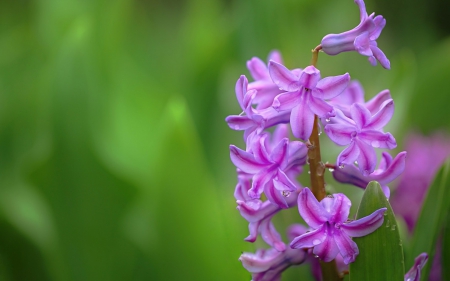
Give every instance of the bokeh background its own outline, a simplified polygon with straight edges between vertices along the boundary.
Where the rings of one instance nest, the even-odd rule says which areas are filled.
[[[242,251],[253,251],[264,244],[246,244],[247,222],[238,215],[233,195],[236,180],[234,168],[229,159],[228,144],[243,145],[241,133],[229,129],[223,119],[228,115],[239,113],[233,85],[241,74],[249,75],[244,63],[254,55],[264,59],[272,49],[280,50],[288,68],[305,67],[310,61],[310,52],[327,33],[337,33],[353,28],[359,21],[359,8],[350,0],[167,0],[163,1],[123,0],[0,0],[0,280],[52,280],[57,281],[122,280],[251,280],[237,259]],[[347,73],[364,84],[367,98],[389,87],[396,103],[396,112],[389,129],[397,138],[400,151],[407,135],[412,130],[426,135],[438,130],[445,133],[450,129],[450,42],[449,1],[419,1],[366,0],[367,10],[385,16],[388,24],[377,42],[391,61],[392,71],[370,66],[365,58],[353,52],[331,57],[321,53],[318,66],[324,76]],[[283,280],[299,280],[298,273],[310,279],[308,271],[294,269],[285,275]],[[294,211],[277,219],[280,225],[300,219]],[[325,160],[333,161],[337,151],[330,148]],[[334,189],[347,192],[355,190],[330,183]]]

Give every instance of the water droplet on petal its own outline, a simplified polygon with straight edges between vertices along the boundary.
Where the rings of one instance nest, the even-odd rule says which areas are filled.
[[[339,167],[341,169],[342,169],[346,166],[344,164],[340,164]]]
[[[331,172],[334,172],[334,168],[329,168],[330,173]]]
[[[325,118],[327,119],[324,121],[329,122],[331,121],[330,118]]]
[[[314,255],[315,258],[319,258],[319,256],[318,255]]]
[[[289,197],[291,193],[291,192],[284,190],[283,189],[282,194],[284,197]]]
[[[321,241],[317,239],[316,239],[314,240],[313,241],[313,245],[317,245],[321,243]]]

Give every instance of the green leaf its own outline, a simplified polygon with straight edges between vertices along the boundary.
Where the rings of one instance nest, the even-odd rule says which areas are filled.
[[[354,239],[358,246],[360,252],[354,263],[350,264],[350,280],[380,281],[391,280],[403,280],[404,276],[404,268],[403,249],[395,217],[391,207],[380,187],[379,183],[375,182],[370,182],[366,189],[357,212],[357,219],[370,215],[376,210],[384,207],[388,208],[386,209],[383,225],[374,232],[368,235]]]
[[[442,235],[442,249],[441,254],[442,252],[441,263],[442,265],[446,264],[450,264],[450,210],[449,210],[446,217],[446,221]],[[441,280],[450,280],[450,267],[446,266],[442,266],[441,268],[442,272]]]
[[[450,209],[450,180],[449,176],[450,160],[446,160],[448,161],[443,165],[429,189],[425,200],[423,203],[421,212],[415,228],[415,230],[411,245],[411,249],[408,253],[406,266],[411,266],[413,265],[415,257],[424,252],[428,253],[429,259],[422,271],[422,275],[421,280],[428,280],[428,277],[435,253],[437,239],[442,230],[446,217]]]

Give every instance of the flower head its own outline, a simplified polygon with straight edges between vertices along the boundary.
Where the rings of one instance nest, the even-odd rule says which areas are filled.
[[[370,215],[350,222],[347,221],[351,204],[350,200],[343,194],[334,194],[333,197],[326,197],[319,203],[308,188],[304,188],[299,195],[298,200],[299,213],[305,221],[313,230],[297,237],[290,244],[291,248],[299,249],[302,248],[313,248],[313,253],[321,258],[323,261],[328,262],[332,260],[340,253],[344,260],[345,265],[353,262],[359,253],[356,243],[352,241],[350,237],[359,237],[367,235],[371,233],[381,226],[384,220],[383,214],[388,209],[382,208],[377,210]]]
[[[376,41],[380,35],[382,30],[386,24],[386,20],[380,15],[374,17],[374,12],[370,15],[367,14],[365,4],[363,0],[355,0],[355,3],[359,6],[360,12],[360,24],[353,29],[339,34],[330,34],[325,36],[322,40],[321,45],[324,52],[330,55],[336,55],[342,52],[351,51],[356,51],[362,55],[369,57],[369,61],[372,65],[376,65],[378,60],[385,69],[390,69],[390,62],[382,51],[377,47],[377,43]]]
[[[334,108],[325,101],[325,99],[332,99],[344,91],[350,81],[350,77],[348,73],[338,76],[328,77],[321,80],[320,71],[313,66],[309,66],[304,69],[297,75],[282,65],[272,61],[269,64],[269,72],[274,83],[285,92],[275,97],[272,107],[281,112],[290,112],[290,123],[294,136],[303,140],[308,140],[312,132],[314,121],[314,115],[321,117],[329,117],[334,116]]]

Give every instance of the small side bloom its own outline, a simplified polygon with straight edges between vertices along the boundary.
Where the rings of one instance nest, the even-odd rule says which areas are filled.
[[[371,64],[375,66],[378,60],[382,66],[387,69],[390,69],[390,63],[385,54],[378,48],[376,40],[377,40],[386,24],[386,20],[380,15],[375,17],[373,12],[371,15],[367,15],[365,4],[363,0],[355,0],[355,3],[359,6],[360,12],[360,22],[358,26],[348,31],[338,34],[330,34],[325,36],[322,40],[321,45],[324,52],[330,55],[336,55],[342,52],[352,51],[356,51],[362,55],[367,56]]]
[[[388,209],[382,208],[377,210],[370,215],[354,221],[348,222],[348,216],[350,211],[351,201],[343,194],[334,194],[333,197],[326,197],[319,203],[308,188],[304,188],[299,195],[298,200],[299,213],[305,221],[313,230],[295,238],[290,244],[291,248],[300,249],[313,248],[313,253],[321,258],[324,262],[328,262],[334,259],[339,253],[343,257],[344,263],[348,264],[354,261],[359,252],[357,244],[351,240],[351,237],[361,237],[369,234],[373,232],[383,224],[384,218],[383,214]]]
[[[406,273],[404,277],[404,281],[420,281],[422,268],[423,268],[428,260],[428,256],[426,253],[422,253],[417,257],[415,258],[415,262],[412,268]]]

